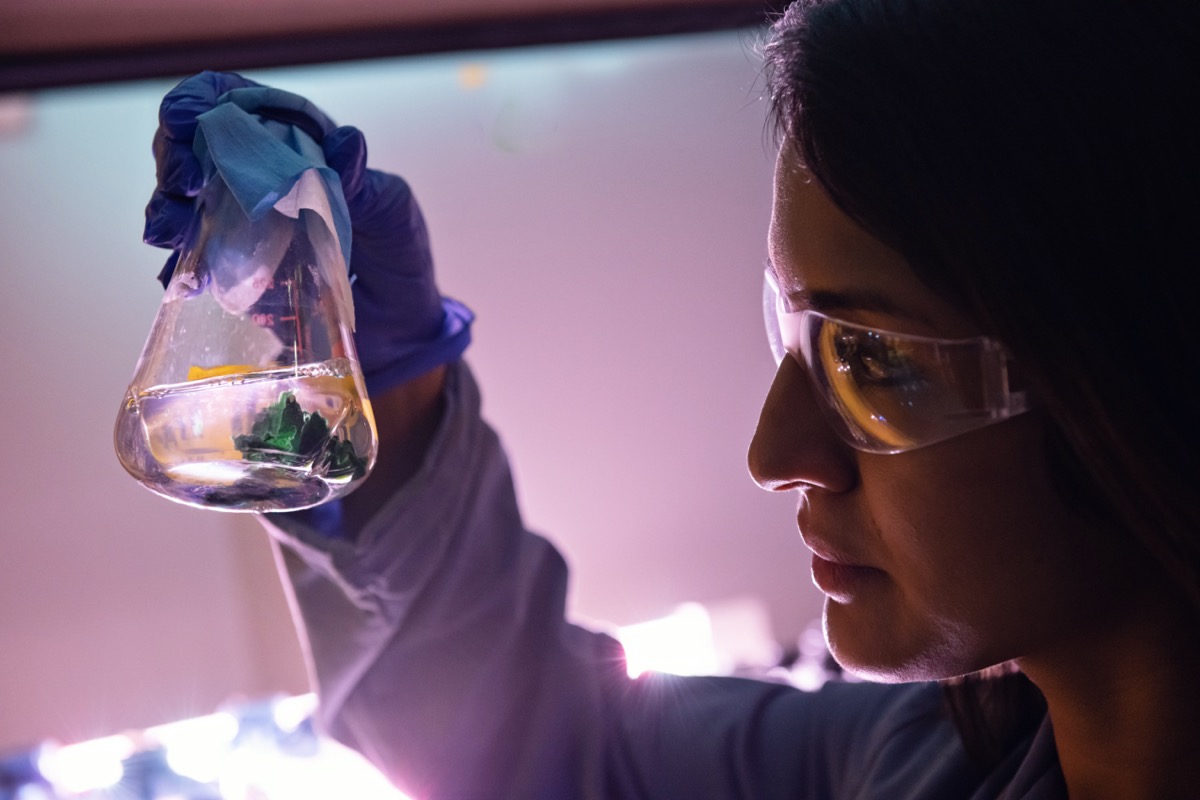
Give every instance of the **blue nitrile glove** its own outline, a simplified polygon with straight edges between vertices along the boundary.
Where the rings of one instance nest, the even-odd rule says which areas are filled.
[[[264,119],[264,125],[285,142],[293,126],[301,129],[321,145],[326,163],[338,173],[352,223],[350,270],[356,321],[355,341],[369,393],[379,393],[459,357],[469,343],[472,314],[463,304],[441,296],[436,286],[426,227],[419,207],[406,182],[397,176],[366,168],[366,140],[355,127],[338,127],[321,111],[302,97],[255,83],[236,74],[203,72],[182,82],[165,96],[160,107],[160,124],[154,139],[158,184],[146,209],[145,242],[174,250],[158,278],[167,285],[196,212],[194,199],[204,184],[203,166],[193,151],[198,116],[227,101]]]

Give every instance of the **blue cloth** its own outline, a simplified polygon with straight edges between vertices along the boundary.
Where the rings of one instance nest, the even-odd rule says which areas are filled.
[[[261,87],[236,89],[220,97],[214,107],[198,116],[193,150],[201,166],[205,183],[218,174],[228,187],[246,216],[252,220],[260,219],[283,197],[288,194],[305,171],[315,169],[325,186],[345,264],[350,264],[351,243],[350,217],[337,172],[327,166],[322,148],[298,125],[260,117],[249,112],[256,108],[308,104],[304,99],[272,88]]]
[[[518,509],[509,464],[497,436],[480,418],[480,396],[467,367],[459,361],[449,370],[444,417],[422,468],[363,528],[330,537],[329,520],[307,511],[262,518],[280,549],[320,700],[319,717],[325,730],[363,753],[402,789],[415,797],[443,800],[676,800],[796,800],[917,800],[1058,800],[1066,795],[1049,725],[1017,746],[991,774],[981,774],[969,761],[936,684],[833,683],[814,693],[779,684],[732,678],[626,677],[622,648],[613,638],[565,622],[566,565],[551,543],[525,529]]]

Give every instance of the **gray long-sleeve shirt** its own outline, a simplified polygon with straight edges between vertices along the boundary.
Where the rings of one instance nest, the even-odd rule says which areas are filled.
[[[524,529],[506,457],[494,431],[481,419],[479,393],[467,367],[459,362],[448,373],[445,416],[422,468],[351,541],[339,527],[334,507],[262,518],[275,539],[320,700],[319,720],[327,732],[364,754],[401,788],[421,800],[498,800],[802,798],[1064,798],[1066,794],[1048,722],[988,775],[970,765],[935,684],[830,683],[816,693],[754,680],[656,675],[628,679],[620,646],[613,638],[566,623],[564,616],[567,570],[558,552],[544,539]]]

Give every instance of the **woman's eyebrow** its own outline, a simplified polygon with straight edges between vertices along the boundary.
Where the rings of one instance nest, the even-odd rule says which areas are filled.
[[[779,272],[769,257],[765,263],[765,268],[771,272],[779,291],[785,294],[793,309],[810,309],[826,314],[835,315],[839,312],[870,311],[910,320],[932,328],[933,322],[921,313],[897,304],[889,294],[869,289],[849,289],[843,290],[798,288],[789,290],[783,286],[779,279]]]
[[[878,312],[925,321],[921,316],[896,304],[892,298],[884,293],[871,290],[825,290],[819,289],[813,290],[805,289],[795,293],[805,306],[824,313],[853,310]]]
[[[928,317],[919,311],[896,303],[891,296],[885,293],[871,290],[803,290],[800,294],[804,306],[831,316],[846,312],[863,311],[885,314],[892,317],[911,321],[930,329],[936,330],[938,326]]]

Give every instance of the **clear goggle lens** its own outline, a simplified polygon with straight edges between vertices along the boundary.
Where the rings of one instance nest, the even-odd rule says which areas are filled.
[[[856,449],[872,453],[898,453],[926,446],[1003,420],[1028,410],[1027,392],[1012,390],[1009,384],[1010,357],[1001,342],[988,337],[952,340],[901,334],[842,321],[810,309],[792,310],[778,289],[769,267],[764,282],[764,313],[768,336],[778,365],[788,353],[802,364],[832,413],[828,415],[841,437]]]

